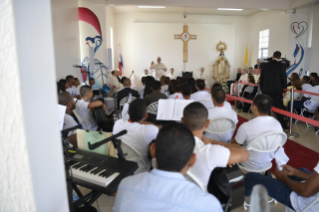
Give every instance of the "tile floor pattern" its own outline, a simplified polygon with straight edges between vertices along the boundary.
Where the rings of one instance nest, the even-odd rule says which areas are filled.
[[[312,127],[307,128],[306,124],[302,122],[298,122],[297,124],[293,124],[292,131],[295,132],[299,133],[300,136],[297,138],[289,138],[292,140],[313,150],[317,152],[319,152],[319,132],[317,136],[314,131],[314,128]],[[92,206],[96,207],[99,212],[112,212],[114,207],[115,197],[113,196],[108,196],[103,194]],[[274,204],[274,202],[270,203],[270,211],[273,212],[284,212],[285,210],[285,206],[280,203]],[[238,114],[239,115],[245,118],[249,119],[253,118],[253,115],[249,113],[237,112]],[[91,190],[86,188],[80,187],[80,189],[83,194],[87,194]],[[249,210],[245,211],[243,206],[232,211],[235,212],[246,212]],[[246,198],[246,202],[249,202],[249,198]]]

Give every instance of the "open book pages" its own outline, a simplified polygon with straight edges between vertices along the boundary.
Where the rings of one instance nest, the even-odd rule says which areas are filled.
[[[185,107],[189,104],[193,102],[193,100],[189,100],[173,99],[160,99],[159,101],[157,113],[157,120],[168,120],[181,121],[181,119],[183,116],[183,111]]]

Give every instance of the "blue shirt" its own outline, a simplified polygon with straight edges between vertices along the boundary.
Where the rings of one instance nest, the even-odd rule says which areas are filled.
[[[176,212],[181,211],[185,212],[192,211],[208,211],[221,212],[223,211],[219,202],[213,195],[204,192],[195,184],[189,181],[179,172],[171,172],[154,169],[150,172],[145,172],[123,179],[119,186],[116,197],[114,211],[116,212],[120,211],[125,212],[129,211],[132,212],[136,211],[141,212],[145,211],[160,212]]]

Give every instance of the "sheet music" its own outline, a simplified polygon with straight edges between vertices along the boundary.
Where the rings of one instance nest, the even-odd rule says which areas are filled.
[[[157,115],[156,119],[159,120],[172,120],[174,111],[175,104],[175,100],[173,99],[160,99],[158,102],[158,108]]]
[[[174,113],[173,120],[177,121],[181,121],[181,119],[183,116],[183,112],[185,107],[189,104],[193,102],[195,100],[184,100],[176,99],[175,102]]]
[[[275,159],[277,167],[277,169],[281,171],[283,168],[282,169],[281,165],[286,165],[289,160],[288,156],[285,154],[284,149],[283,147],[278,147],[280,148],[276,151],[275,155]]]
[[[59,127],[60,131],[63,130],[64,120],[65,115],[66,111],[66,106],[58,104],[58,113]]]

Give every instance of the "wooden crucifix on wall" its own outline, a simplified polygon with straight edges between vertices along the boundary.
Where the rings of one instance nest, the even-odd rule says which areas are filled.
[[[197,39],[197,35],[190,35],[188,32],[188,27],[189,26],[185,25],[183,27],[183,33],[179,35],[174,35],[174,38],[177,39],[181,39],[183,42],[183,62],[187,62],[188,58],[188,42],[189,40],[193,40]]]

